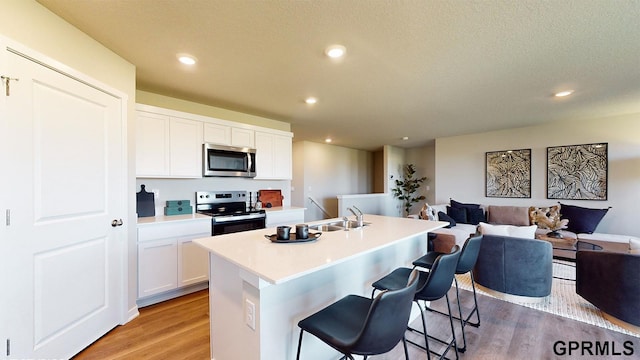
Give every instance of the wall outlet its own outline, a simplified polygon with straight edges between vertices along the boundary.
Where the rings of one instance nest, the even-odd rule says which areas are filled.
[[[158,189],[153,189],[151,190],[154,194],[154,199],[157,200],[159,199],[160,190]]]
[[[245,299],[245,321],[246,325],[250,327],[251,329],[255,330],[256,324],[255,317],[256,319],[255,305],[253,302],[248,299]]]

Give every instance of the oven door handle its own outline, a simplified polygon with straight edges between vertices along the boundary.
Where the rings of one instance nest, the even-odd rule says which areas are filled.
[[[213,217],[213,222],[216,223],[223,223],[237,221],[242,220],[246,220],[263,218],[266,216],[263,214],[250,214],[246,215],[230,216]]]

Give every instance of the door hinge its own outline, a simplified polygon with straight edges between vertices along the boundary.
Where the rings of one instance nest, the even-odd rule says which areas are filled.
[[[6,356],[10,356],[10,339],[6,339]]]
[[[11,216],[10,209],[6,209],[6,226],[10,226],[11,224]]]
[[[10,81],[19,81],[19,79],[17,78],[13,78],[6,76],[2,75],[4,76],[0,76],[0,77],[5,84],[5,94],[6,96],[10,96]]]

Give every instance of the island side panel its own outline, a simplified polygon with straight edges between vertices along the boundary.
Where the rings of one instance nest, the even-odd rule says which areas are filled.
[[[371,295],[371,283],[390,272],[398,266],[411,266],[411,262],[426,252],[426,235],[418,235],[395,244],[303,276],[277,285],[271,284],[257,278],[252,278],[252,274],[213,254],[211,256],[210,292],[211,336],[212,359],[217,360],[246,359],[251,360],[284,359],[295,359],[299,330],[297,326],[298,321],[348,294],[357,294],[368,297]],[[303,339],[302,357],[306,360],[334,358],[337,354],[335,351],[307,333]],[[252,330],[245,322],[245,304],[247,299],[255,304],[256,330]],[[281,246],[300,246],[284,244]]]

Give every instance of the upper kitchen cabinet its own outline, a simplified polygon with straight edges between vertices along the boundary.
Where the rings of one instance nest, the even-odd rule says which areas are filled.
[[[210,143],[229,146],[255,148],[254,134],[254,130],[246,128],[229,126],[229,125],[210,123],[204,123],[204,143]]]
[[[256,179],[292,179],[292,133],[279,134],[270,132],[255,131],[256,157]]]
[[[137,153],[136,176],[151,178],[201,178],[203,173],[202,156],[204,142],[220,145],[256,149],[256,179],[287,180],[292,179],[292,141],[294,133],[193,114],[141,104],[136,104],[137,114]]]
[[[175,178],[198,178],[202,176],[202,122],[150,112],[137,110],[136,145],[136,177]]]

